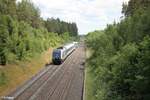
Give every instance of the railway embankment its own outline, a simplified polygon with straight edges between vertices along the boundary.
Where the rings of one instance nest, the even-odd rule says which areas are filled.
[[[16,63],[18,64],[9,64],[5,66],[0,66],[0,74],[1,72],[0,77],[0,96],[2,96],[6,95],[15,89],[29,79],[41,70],[45,65],[46,64],[50,63],[51,61],[51,55],[50,57],[52,50],[52,48],[49,49],[41,54],[42,55],[39,55],[33,58],[29,61],[21,62]]]

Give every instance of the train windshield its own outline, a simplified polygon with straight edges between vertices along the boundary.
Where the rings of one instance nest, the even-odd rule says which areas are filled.
[[[53,59],[60,59],[61,57],[61,51],[59,50],[54,50],[53,53]]]

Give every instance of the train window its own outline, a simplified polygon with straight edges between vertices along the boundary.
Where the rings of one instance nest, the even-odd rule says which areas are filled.
[[[63,49],[63,47],[59,47],[56,49]]]

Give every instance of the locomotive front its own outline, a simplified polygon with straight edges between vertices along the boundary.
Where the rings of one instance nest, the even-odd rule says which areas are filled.
[[[55,49],[53,52],[52,56],[52,60],[54,64],[61,64],[62,63],[61,54],[61,50],[59,49]]]

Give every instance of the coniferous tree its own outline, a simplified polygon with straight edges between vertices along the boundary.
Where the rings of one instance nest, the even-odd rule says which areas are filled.
[[[9,15],[13,17],[16,17],[17,16],[16,11],[16,6],[17,8],[16,1],[17,0],[0,0],[0,14]]]

